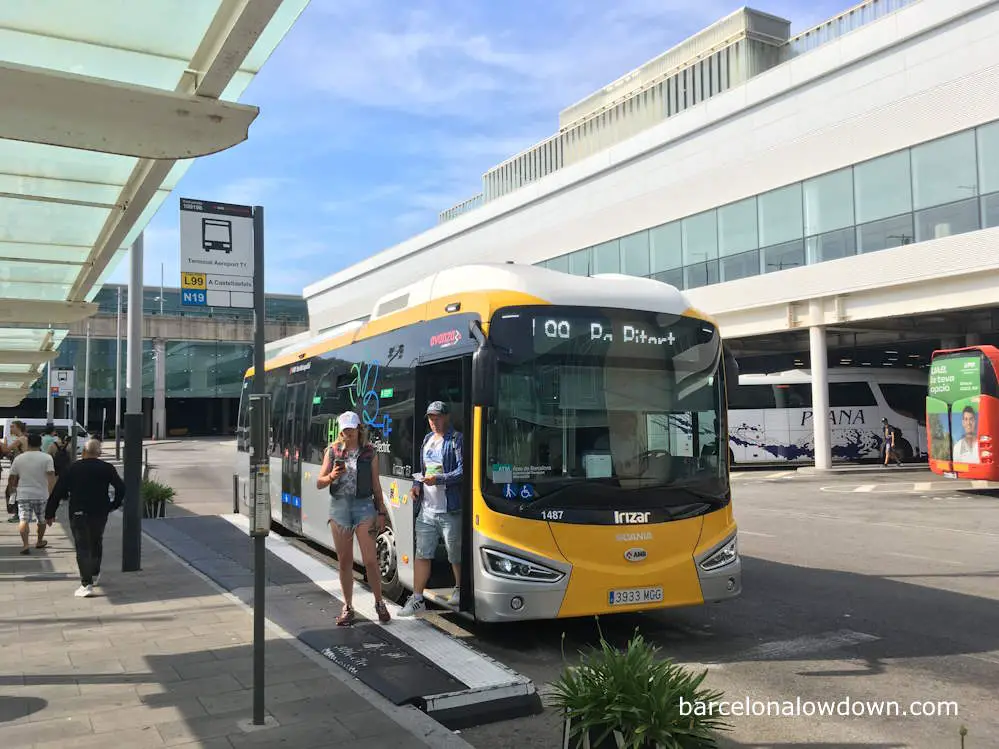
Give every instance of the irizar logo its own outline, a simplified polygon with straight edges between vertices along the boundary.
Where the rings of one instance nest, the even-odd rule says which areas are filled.
[[[625,559],[630,562],[640,562],[647,558],[647,553],[645,549],[641,548],[629,548],[624,554]]]
[[[642,524],[649,523],[651,518],[651,512],[630,512],[614,511],[614,520],[615,524]]]

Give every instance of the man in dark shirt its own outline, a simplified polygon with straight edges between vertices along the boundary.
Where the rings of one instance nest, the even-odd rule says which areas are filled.
[[[103,536],[109,513],[121,507],[125,497],[125,486],[116,469],[111,464],[100,459],[101,443],[94,438],[85,443],[81,459],[73,464],[58,480],[49,498],[45,512],[46,524],[52,526],[59,502],[69,496],[69,519],[76,547],[77,560],[81,578],[81,585],[75,594],[78,598],[93,596],[93,586],[99,584],[103,549]],[[110,499],[109,488],[113,486],[115,491],[113,503]]]

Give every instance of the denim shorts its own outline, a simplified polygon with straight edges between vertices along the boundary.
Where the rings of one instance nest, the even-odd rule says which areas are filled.
[[[461,564],[461,512],[433,513],[422,508],[415,521],[416,551],[416,557],[420,559],[433,559],[436,555],[438,540],[442,535],[446,547],[449,563],[454,564]]]
[[[344,529],[353,532],[359,524],[373,520],[377,515],[372,496],[367,498],[331,498],[330,503],[329,517],[332,522]]]

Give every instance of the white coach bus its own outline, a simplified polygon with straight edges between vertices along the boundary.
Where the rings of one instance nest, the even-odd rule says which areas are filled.
[[[829,369],[829,398],[832,456],[833,462],[851,462],[880,459],[882,446],[881,419],[886,418],[903,433],[898,445],[903,461],[926,458],[925,402],[928,376],[925,371],[841,367]],[[811,379],[809,370],[797,369],[779,373],[740,376],[738,389],[729,398],[728,411],[731,460],[735,464],[770,463],[800,463],[814,461]]]

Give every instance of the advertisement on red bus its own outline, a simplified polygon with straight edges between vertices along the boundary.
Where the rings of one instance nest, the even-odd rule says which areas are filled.
[[[927,430],[930,468],[934,473],[951,478],[999,480],[999,466],[995,454],[997,431],[999,427],[999,396],[996,373],[999,368],[999,349],[992,346],[974,346],[960,349],[936,351],[932,355],[926,403]]]

